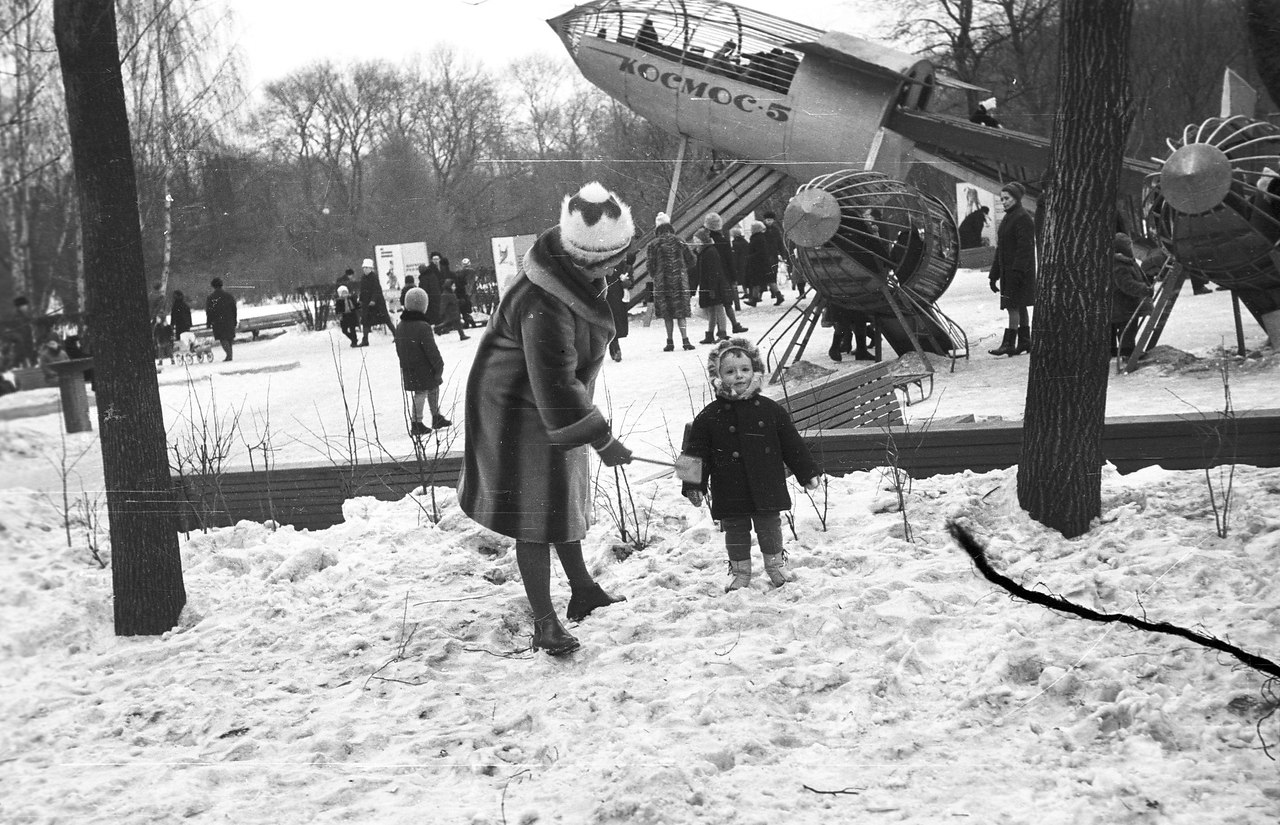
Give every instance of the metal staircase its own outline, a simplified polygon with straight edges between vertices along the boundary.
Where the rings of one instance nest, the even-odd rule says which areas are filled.
[[[778,189],[791,181],[785,174],[769,167],[735,160],[703,187],[679,202],[670,216],[672,228],[679,237],[686,239],[701,225],[706,214],[715,211],[722,217],[726,228],[740,221]],[[632,272],[632,295],[641,295],[648,284],[647,258],[642,254],[638,257]],[[636,240],[636,248],[645,249],[656,233],[651,229]]]

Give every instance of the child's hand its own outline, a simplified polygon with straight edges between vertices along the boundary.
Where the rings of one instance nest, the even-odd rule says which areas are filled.
[[[803,485],[804,488],[808,490],[815,490],[821,485],[821,476],[815,476]]]
[[[697,490],[689,490],[684,493],[684,495],[695,507],[699,507],[703,504],[704,497],[703,493]]]

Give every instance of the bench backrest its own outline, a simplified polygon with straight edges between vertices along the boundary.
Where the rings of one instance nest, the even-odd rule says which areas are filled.
[[[823,383],[789,394],[783,384],[783,394],[778,400],[790,413],[797,428],[802,431],[855,427],[884,427],[904,424],[900,398],[895,390],[901,379],[892,373],[894,362],[886,361],[869,368],[842,374]]]

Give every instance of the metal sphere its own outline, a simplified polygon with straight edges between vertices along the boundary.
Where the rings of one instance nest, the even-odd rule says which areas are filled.
[[[796,262],[808,283],[831,304],[881,316],[893,312],[884,290],[894,293],[906,314],[914,314],[936,301],[950,284],[958,264],[958,234],[953,216],[944,204],[908,185],[877,172],[849,170],[818,177],[800,187],[787,209],[790,239],[797,244]]]

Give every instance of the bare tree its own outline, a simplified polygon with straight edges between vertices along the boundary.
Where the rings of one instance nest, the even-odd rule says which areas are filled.
[[[1034,342],[1029,372],[1023,441],[1017,483],[1019,503],[1032,517],[1071,538],[1083,534],[1101,511],[1101,443],[1107,387],[1110,274],[1116,195],[1123,150],[1131,118],[1128,78],[1128,46],[1134,0],[1063,0],[1062,11],[1061,80],[1051,148],[1051,165],[1058,171],[1048,190],[1041,271],[1038,276]]]
[[[174,499],[167,458],[162,408],[153,364],[154,346],[150,336],[135,175],[117,37],[114,0],[54,0],[54,32],[62,69],[68,124],[79,192],[89,304],[94,321],[90,334],[95,354],[95,384],[111,540],[115,628],[117,635],[155,635],[173,628],[186,601],[175,523]]]

